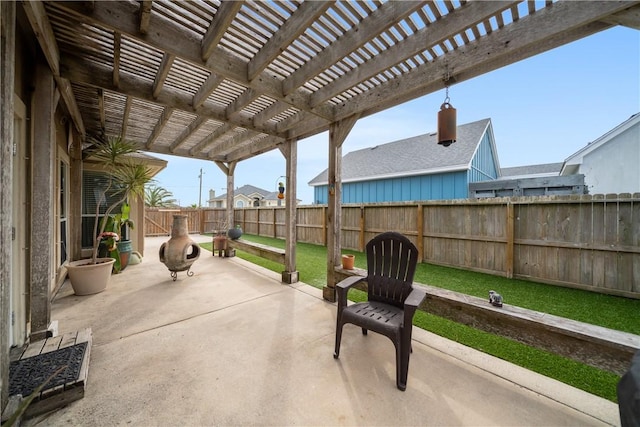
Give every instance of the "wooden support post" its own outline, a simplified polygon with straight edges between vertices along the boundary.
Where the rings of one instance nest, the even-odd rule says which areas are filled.
[[[215,161],[216,165],[224,172],[227,178],[226,212],[227,229],[233,228],[234,224],[234,173],[237,162],[235,161],[224,164],[223,162]]]
[[[506,248],[505,252],[506,260],[505,259],[506,277],[509,278],[513,278],[514,250],[514,237],[515,233],[514,226],[515,226],[514,219],[514,206],[511,202],[507,202],[506,209],[507,218],[506,223]]]
[[[297,269],[296,253],[297,231],[297,206],[296,202],[297,196],[296,180],[297,174],[297,140],[289,140],[285,143],[286,171],[285,214],[285,267],[282,273],[282,281],[289,284],[299,282],[299,275]]]
[[[70,223],[69,232],[70,234],[71,260],[78,260],[82,258],[82,181],[83,173],[82,150],[82,141],[74,127],[70,132],[71,143],[70,152],[69,184],[70,202],[69,217]],[[143,225],[141,229],[145,229]]]
[[[55,228],[52,214],[56,199],[53,195],[56,174],[55,161],[55,143],[54,107],[53,103],[55,90],[53,75],[44,61],[41,57],[36,66],[35,89],[32,100],[32,121],[33,131],[31,217],[31,232],[30,253],[31,275],[31,340],[37,340],[46,338],[49,325],[51,312],[50,293],[53,277],[53,257],[51,249],[55,238]]]
[[[0,65],[0,82],[1,88],[0,119],[2,124],[0,139],[0,191],[0,320],[0,375],[0,409],[4,409],[8,401],[9,387],[9,356],[10,352],[9,337],[11,325],[6,320],[10,318],[10,303],[11,289],[14,285],[12,281],[12,233],[13,221],[12,217],[13,203],[12,191],[13,181],[14,102],[15,60],[15,42],[16,2],[0,2]]]
[[[335,269],[341,262],[341,227],[342,223],[341,208],[341,174],[342,144],[360,116],[354,115],[340,121],[331,123],[329,131],[329,146],[328,191],[327,230],[327,284],[323,289],[323,298],[331,302],[336,302],[335,287],[336,283]]]

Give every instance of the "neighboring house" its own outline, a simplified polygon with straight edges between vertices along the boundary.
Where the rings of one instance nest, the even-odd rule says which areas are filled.
[[[590,194],[625,193],[636,193],[640,191],[640,113],[637,113],[616,127],[566,159],[560,175],[583,174]]]
[[[278,192],[276,191],[269,191],[250,185],[245,185],[235,189],[233,199],[235,208],[252,207],[266,207],[285,206],[285,200],[277,198]],[[208,207],[226,208],[227,204],[227,195],[226,193],[216,197],[214,190],[209,190]]]
[[[519,166],[513,167],[501,168],[500,179],[511,179],[534,178],[544,177],[559,176],[563,165],[562,161],[557,163],[552,163],[533,165]]]
[[[501,175],[497,180],[471,183],[469,185],[469,197],[474,198],[501,197],[526,196],[537,196],[583,194],[587,192],[584,182],[584,176],[580,174],[568,176],[559,176],[563,163],[549,163],[505,168],[501,168]]]
[[[448,147],[438,145],[436,133],[426,134],[348,153],[342,160],[342,203],[362,203],[425,200],[436,200],[468,198],[468,183],[496,179],[500,170],[491,121],[489,118],[457,126],[457,141]],[[314,188],[314,204],[326,204],[328,199],[328,170],[325,170],[308,183]]]

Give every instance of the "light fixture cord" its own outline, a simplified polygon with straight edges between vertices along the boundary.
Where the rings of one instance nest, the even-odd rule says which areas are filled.
[[[444,104],[448,104],[450,103],[449,90],[449,85],[448,83],[450,79],[450,75],[448,67],[448,64],[445,64],[445,74],[443,80],[444,80],[445,90],[445,97]]]

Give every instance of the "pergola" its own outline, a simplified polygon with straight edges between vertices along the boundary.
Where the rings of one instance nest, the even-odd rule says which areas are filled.
[[[341,145],[358,118],[364,117],[620,24],[640,29],[640,1],[377,1],[169,1],[141,1],[25,2],[24,8],[60,90],[60,96],[81,140],[84,154],[90,153],[95,138],[118,135],[136,143],[140,150],[214,161],[227,176],[228,218],[232,220],[233,173],[237,162],[280,148],[287,161],[287,257],[283,279],[296,282],[295,255],[296,141],[329,130],[328,282],[324,296],[333,301],[333,270],[340,253]]]

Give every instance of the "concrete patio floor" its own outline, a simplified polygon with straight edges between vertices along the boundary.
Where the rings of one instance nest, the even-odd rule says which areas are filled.
[[[86,397],[54,412],[28,421],[26,425],[163,425],[439,425],[455,426],[502,425],[574,426],[619,425],[618,405],[416,328],[406,392],[396,390],[394,351],[391,341],[376,334],[362,335],[357,327],[345,326],[340,359],[333,360],[336,307],[322,299],[321,291],[302,283],[289,286],[281,283],[278,275],[237,258],[223,259],[203,250],[193,267],[194,277],[179,272],[177,282],[173,282],[166,267],[158,261],[157,250],[167,237],[146,239],[146,256],[141,264],[128,267],[122,274],[114,275],[106,292],[86,297],[75,296],[66,282],[52,304],[52,320],[58,320],[59,334],[88,327],[94,332]],[[191,236],[202,242],[203,236]]]

